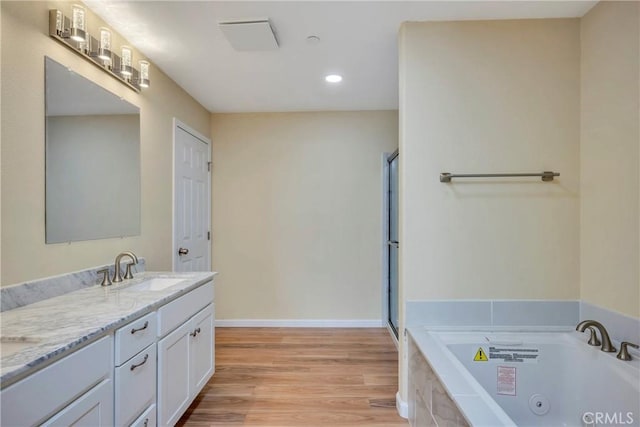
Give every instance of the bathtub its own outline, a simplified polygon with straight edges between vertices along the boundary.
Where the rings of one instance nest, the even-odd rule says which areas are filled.
[[[615,353],[603,353],[599,348],[587,345],[585,335],[572,331],[537,332],[489,331],[441,331],[413,328],[408,331],[420,351],[468,424],[494,426],[562,426],[625,425],[640,426],[640,365],[637,352],[633,361],[616,360]]]

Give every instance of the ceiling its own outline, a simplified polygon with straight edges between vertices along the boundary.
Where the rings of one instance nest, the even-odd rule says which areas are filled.
[[[292,1],[184,1],[84,0],[88,6],[211,112],[323,111],[332,110],[381,110],[398,108],[398,56],[397,35],[402,21],[417,21],[576,17],[584,15],[597,1]],[[217,23],[238,20],[256,20],[266,18],[270,20],[280,46],[276,51],[237,51],[232,48]],[[336,85],[325,82],[324,76],[331,73],[343,75],[344,81]],[[314,44],[307,41],[309,35],[319,36],[320,41]]]

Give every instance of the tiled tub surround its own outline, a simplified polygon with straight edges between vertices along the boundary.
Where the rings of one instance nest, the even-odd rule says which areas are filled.
[[[34,303],[88,287],[90,287],[100,283],[101,274],[97,274],[98,271],[108,267],[110,276],[113,277],[114,269],[114,264],[106,264],[99,266],[64,274],[31,281],[3,287],[0,288],[0,311],[2,312]],[[138,264],[133,266],[132,270],[134,274],[144,272],[145,270],[145,258],[138,257]]]
[[[428,301],[407,301],[406,306],[406,315],[405,326],[450,327],[507,327],[530,326],[574,326],[579,322],[580,308],[579,301],[573,300],[430,300]]]
[[[12,354],[2,355],[0,362],[0,384],[3,388],[28,375],[90,342],[95,341],[122,326],[212,280],[215,274],[210,272],[186,273],[146,272],[136,274],[133,279],[106,287],[95,285],[0,313],[1,335],[3,342],[20,341],[30,344],[19,351]],[[132,290],[133,286],[151,278],[169,278],[184,278],[182,282],[162,290]]]
[[[640,345],[640,318],[634,318],[581,301],[580,308],[580,320],[592,319],[598,321],[603,324],[614,341],[626,341],[638,344]]]
[[[408,329],[409,383],[409,417],[414,427],[426,425],[453,426],[469,424],[475,426],[536,426],[559,425],[584,427],[584,415],[600,413],[618,417],[614,424],[640,425],[640,360],[625,361],[617,360],[614,353],[604,353],[598,348],[586,344],[587,336],[571,330],[562,332],[553,327],[551,331],[534,331],[527,328],[506,332],[494,332],[489,328],[472,332],[456,330],[448,331],[413,327]],[[509,361],[499,356],[510,352],[530,355],[534,348],[536,353],[533,358]],[[474,361],[479,347],[489,351],[489,360]],[[499,349],[506,353],[492,353],[489,346]]]
[[[442,384],[427,362],[425,357],[420,351],[413,338],[408,336],[409,383],[408,411],[410,426],[428,427],[441,425],[464,426],[469,425],[456,405],[447,394]]]
[[[489,398],[478,383],[473,381],[470,375],[443,353],[425,328],[414,327],[408,329],[407,339],[409,364],[409,386],[408,416],[411,427],[445,427],[472,426],[479,427],[516,426],[498,405]]]
[[[617,347],[622,340],[640,344],[640,319],[627,316],[577,300],[431,300],[429,301],[407,301],[406,306],[405,327],[419,326],[470,329],[477,328],[510,329],[523,327],[540,328],[574,328],[580,321],[589,319],[598,321],[604,325]]]
[[[633,368],[627,377],[637,378],[640,365],[640,352],[629,349],[636,360],[625,362],[615,359],[615,353],[607,354],[585,344],[589,336],[575,332],[577,322],[586,319],[598,320],[606,326],[617,349],[622,339],[638,343],[640,336],[640,320],[577,301],[505,300],[441,300],[437,301],[412,301],[407,303],[406,308],[409,418],[413,425],[441,425],[507,426],[515,424],[504,411],[453,355],[437,337],[439,331],[518,331],[523,334],[536,331],[559,332],[577,343],[576,347],[584,364],[598,358],[615,370]],[[581,388],[591,390],[599,390],[588,385],[589,376],[578,373],[577,378],[587,382]],[[634,422],[640,425],[640,413],[634,415]],[[567,367],[583,362],[573,360]],[[630,393],[638,394],[637,385]],[[618,369],[619,364],[628,364]],[[416,417],[421,423],[415,424]],[[582,359],[583,350],[586,356]]]

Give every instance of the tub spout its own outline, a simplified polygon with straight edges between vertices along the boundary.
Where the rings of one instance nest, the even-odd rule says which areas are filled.
[[[597,329],[600,333],[601,340],[602,342],[601,351],[608,352],[615,352],[616,348],[612,344],[609,336],[604,326],[600,323],[594,320],[585,320],[576,325],[576,331],[583,332],[589,327],[593,327]]]

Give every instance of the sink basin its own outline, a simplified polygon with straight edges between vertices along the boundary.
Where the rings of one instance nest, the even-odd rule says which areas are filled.
[[[185,278],[151,278],[135,285],[131,286],[127,288],[131,290],[150,291],[160,291],[176,285],[186,280]]]
[[[18,337],[4,336],[0,338],[0,357],[4,357],[12,355],[37,344],[41,341],[37,338],[23,337]]]

